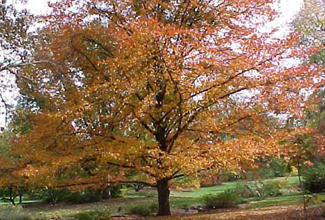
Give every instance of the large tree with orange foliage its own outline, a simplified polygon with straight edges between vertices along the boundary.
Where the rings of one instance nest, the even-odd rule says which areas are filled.
[[[42,18],[47,24],[40,39],[35,59],[44,61],[24,69],[33,83],[20,82],[19,87],[29,96],[41,101],[42,105],[34,106],[33,129],[28,134],[22,135],[14,143],[17,147],[16,153],[25,155],[23,163],[28,164],[24,172],[30,179],[42,177],[56,187],[93,184],[100,185],[115,182],[136,182],[156,186],[158,190],[159,215],[170,215],[169,196],[169,185],[174,179],[194,175],[203,170],[241,167],[254,162],[254,158],[278,153],[277,143],[280,138],[289,134],[272,126],[267,117],[281,114],[299,116],[304,106],[305,96],[302,89],[314,90],[313,82],[319,72],[314,66],[284,65],[289,61],[303,59],[311,52],[296,47],[296,37],[290,36],[284,40],[276,39],[273,34],[260,31],[264,24],[275,18],[276,14],[272,7],[273,1],[249,0],[224,0],[220,1],[202,0],[96,0],[76,1],[66,0],[54,5],[52,14]],[[136,175],[128,175],[132,171]]]

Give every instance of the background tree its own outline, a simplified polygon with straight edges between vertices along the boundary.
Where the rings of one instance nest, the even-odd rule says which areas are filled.
[[[31,64],[31,50],[35,35],[30,29],[32,16],[25,10],[17,10],[11,3],[6,0],[1,0],[0,3],[0,76],[0,100],[1,120],[8,120],[12,115],[12,111],[14,110],[16,102],[14,101],[18,99],[18,94],[16,82],[18,80],[30,80],[30,78],[22,72],[22,66]],[[2,123],[0,126],[5,126]]]
[[[300,40],[303,45],[313,45],[317,46],[324,45],[325,33],[325,2],[320,0],[313,0],[309,1],[305,1],[301,10],[297,15],[292,24],[294,31],[301,33],[301,40]],[[325,98],[324,83],[319,83],[319,90],[309,97],[311,102],[315,103],[312,108],[308,110],[303,125],[312,127],[318,130],[318,133],[314,133],[314,139],[317,140],[319,151],[318,156],[316,156],[316,160],[322,155],[324,155],[324,147],[325,137],[324,139],[325,123]],[[313,63],[324,66],[325,62],[324,49],[321,49],[314,54],[309,58],[307,62]],[[321,78],[324,78],[324,74],[322,74]]]
[[[302,37],[302,43],[310,45],[313,44],[320,45],[324,43],[324,36],[325,38],[324,31],[325,25],[324,21],[325,17],[325,2],[321,0],[309,0],[303,2],[302,8],[296,16],[292,23],[294,31],[300,32]]]
[[[277,15],[271,6],[272,1],[247,0],[229,1],[188,0],[180,1],[117,1],[105,0],[73,1],[67,0],[53,5],[53,13],[43,18],[47,24],[43,37],[38,43],[34,56],[35,60],[46,60],[24,70],[34,83],[20,82],[21,91],[29,91],[30,96],[43,101],[42,108],[34,108],[33,128],[30,132],[17,138],[13,145],[29,164],[24,172],[30,176],[40,177],[57,187],[79,185],[99,185],[115,182],[128,182],[125,175],[131,171],[139,173],[132,181],[158,187],[159,215],[170,215],[169,198],[169,184],[171,180],[186,176],[194,176],[201,171],[213,169],[218,170],[236,168],[251,164],[263,155],[273,155],[279,152],[277,145],[279,139],[290,134],[285,130],[279,130],[263,119],[271,114],[300,116],[305,97],[301,89],[315,90],[314,79],[318,77],[319,71],[315,66],[297,66],[287,67],[282,65],[288,58],[303,59],[312,52],[297,48],[297,39],[291,35],[285,40],[275,39],[271,33],[261,33],[258,29]],[[69,177],[58,181],[57,175]]]
[[[19,203],[22,203],[22,196],[23,192],[27,189],[26,178],[24,174],[20,173],[19,165],[18,160],[19,162],[19,156],[15,155],[11,155],[11,148],[9,144],[10,141],[14,136],[13,132],[6,131],[2,133],[2,137],[0,140],[0,199],[2,200],[12,202],[10,203],[15,204],[15,200],[19,195]]]

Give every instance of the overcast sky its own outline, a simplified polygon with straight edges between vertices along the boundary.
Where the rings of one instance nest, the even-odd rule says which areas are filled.
[[[281,27],[285,29],[286,23],[290,21],[294,15],[298,12],[301,7],[304,0],[278,0],[279,4],[278,3],[280,11],[281,15],[281,16],[272,23],[272,27]],[[40,14],[45,12],[48,8],[47,4],[48,0],[28,0],[27,7],[29,10],[36,14]],[[12,0],[10,1],[17,2],[17,0],[16,0]],[[53,1],[57,1],[55,0],[50,0]]]
[[[280,17],[269,25],[273,28],[279,27],[282,34],[286,33],[287,27],[287,23],[291,21],[294,15],[298,12],[302,5],[303,1],[304,0],[279,0],[279,10],[281,14]],[[36,14],[40,14],[46,12],[47,8],[47,0],[28,0],[27,7],[30,11]],[[3,115],[0,110],[0,127],[3,127],[5,123],[4,115]],[[17,3],[17,0],[11,0],[12,2]],[[0,109],[1,111],[1,106]]]
[[[300,8],[303,1],[304,0],[279,0],[280,4],[279,3],[282,14],[283,13],[282,17],[279,21],[279,23],[282,23],[288,21],[299,9]],[[28,0],[28,8],[33,12],[39,14],[39,13],[43,13],[45,11],[43,10],[47,8],[47,0]],[[16,0],[11,0],[14,1]]]
[[[279,18],[274,21],[270,27],[272,29],[278,27],[279,27],[283,30],[279,32],[281,33],[283,34],[287,28],[286,23],[290,21],[294,15],[298,12],[301,7],[304,0],[276,0],[279,2],[278,5],[280,10],[279,10],[281,14]],[[48,0],[28,0],[27,6],[28,10],[29,8],[33,13],[38,14],[44,13],[47,9],[48,8],[47,4]],[[10,0],[14,2],[18,0]],[[58,1],[56,0],[49,0],[52,1]]]

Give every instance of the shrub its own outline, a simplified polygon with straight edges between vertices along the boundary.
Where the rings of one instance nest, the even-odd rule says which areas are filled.
[[[86,189],[76,192],[72,192],[66,189],[61,190],[51,189],[43,189],[36,192],[34,196],[36,196],[41,199],[45,203],[49,203],[53,205],[60,202],[66,202],[74,204],[80,204],[87,203],[96,202],[101,200],[102,195],[101,191],[97,190]]]
[[[32,219],[30,215],[22,210],[24,209],[20,206],[7,205],[0,209],[0,220],[28,220]]]
[[[243,203],[243,199],[233,191],[228,190],[224,192],[219,194],[210,194],[203,196],[203,200],[204,204],[207,208],[213,209],[224,208],[230,208],[234,207],[239,204]]]
[[[242,198],[246,198],[257,197],[258,193],[256,189],[255,188],[255,183],[254,185],[250,183],[240,183],[236,185],[236,186],[233,190],[233,192],[242,197]]]
[[[130,207],[129,210],[130,213],[138,215],[145,217],[157,212],[158,210],[158,205],[155,203],[151,203],[153,204],[141,204],[133,206]]]
[[[110,212],[106,210],[92,210],[94,211],[90,211],[79,213],[78,213],[72,216],[74,220],[109,220],[110,218]]]
[[[123,192],[122,188],[123,189],[122,185],[118,184],[119,185],[111,185],[110,188],[111,197],[114,198],[119,198],[123,197]]]
[[[65,195],[64,196],[63,201],[74,204],[79,204],[95,202],[100,201],[102,196],[101,191],[95,191],[88,189],[77,192],[69,193],[68,193]]]
[[[237,194],[241,196],[242,198],[261,197],[261,198],[268,197],[273,197],[277,196],[282,195],[281,190],[281,189],[284,184],[284,182],[276,181],[259,181],[257,182],[250,182],[238,184],[236,186],[232,191]]]
[[[64,190],[59,190],[52,188],[43,188],[45,189],[38,190],[38,192],[34,194],[39,194],[37,195],[41,200],[42,198],[42,202],[45,203],[54,205],[64,200],[65,196],[70,193],[68,192],[70,191],[63,189]]]
[[[303,184],[307,192],[308,191],[314,193],[318,193],[324,191],[325,189],[325,164],[323,163],[321,163],[307,169],[306,170],[303,175]]]
[[[278,158],[268,158],[266,162],[264,164],[263,168],[256,170],[261,178],[266,178],[283,177],[289,174],[288,166],[286,162],[282,159]]]
[[[271,164],[270,162],[270,167],[273,171],[274,175],[274,177],[285,177],[291,171],[288,168],[288,164],[283,160],[285,159],[273,158]]]
[[[282,185],[285,183],[278,181],[265,181],[262,186],[261,191],[262,196],[267,197],[275,197],[283,194],[281,192]]]

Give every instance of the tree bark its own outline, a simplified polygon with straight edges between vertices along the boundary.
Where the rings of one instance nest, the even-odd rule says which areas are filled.
[[[159,208],[158,212],[158,216],[166,216],[171,215],[169,200],[170,191],[168,185],[168,180],[166,179],[162,179],[164,180],[160,180],[157,182],[158,198],[158,204]]]
[[[22,194],[19,194],[19,204],[22,204],[23,202],[23,198]]]
[[[110,188],[108,185],[102,192],[102,199],[106,200],[111,198],[111,195]]]
[[[13,191],[13,189],[11,188],[9,188],[9,201],[13,204],[11,205],[15,205],[15,197]]]

